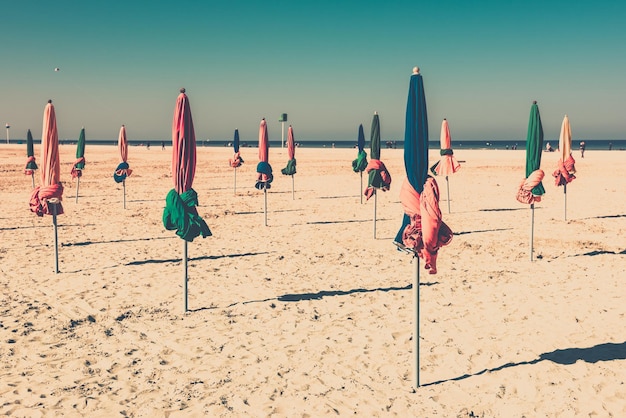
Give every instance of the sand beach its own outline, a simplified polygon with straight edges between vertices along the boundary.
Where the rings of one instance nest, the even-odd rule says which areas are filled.
[[[116,147],[87,144],[78,200],[70,174],[76,146],[60,146],[65,213],[58,216],[59,274],[54,273],[53,220],[29,212],[31,178],[22,174],[26,159],[25,145],[0,145],[0,415],[15,417],[315,417],[338,416],[375,417],[626,417],[626,341],[623,279],[626,271],[626,153],[618,151],[587,151],[584,159],[575,151],[577,178],[567,187],[567,220],[563,189],[552,182],[559,153],[543,153],[545,197],[535,205],[534,260],[530,262],[530,209],[515,199],[516,188],[524,176],[525,150],[463,150],[454,153],[463,168],[449,178],[450,214],[445,179],[438,178],[444,220],[456,234],[450,245],[440,249],[436,276],[421,270],[420,303],[420,388],[413,388],[414,317],[414,259],[391,244],[403,218],[398,189],[404,177],[403,150],[383,149],[380,156],[392,175],[391,191],[378,193],[376,231],[373,237],[373,200],[360,204],[360,179],[350,166],[357,150],[298,147],[294,197],[291,177],[280,174],[288,159],[286,149],[270,148],[269,159],[276,177],[268,194],[268,225],[264,227],[264,196],[255,188],[257,148],[241,148],[244,165],[237,170],[235,191],[230,147],[199,147],[194,188],[199,196],[199,211],[214,235],[189,243],[189,312],[183,312],[182,240],[162,226],[165,196],[172,187],[170,171],[171,148],[132,146],[127,159],[134,173],[126,180],[126,210],[123,206],[123,189],[112,177],[120,158]],[[439,158],[439,150],[430,150],[431,165]]]

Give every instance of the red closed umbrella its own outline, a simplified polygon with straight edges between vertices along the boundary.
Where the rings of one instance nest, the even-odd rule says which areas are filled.
[[[198,195],[192,187],[195,174],[196,164],[196,141],[189,100],[183,88],[177,98],[172,125],[172,175],[174,187],[168,194],[166,198],[166,205],[163,215],[163,222],[166,229],[171,230],[176,230],[176,234],[184,240],[183,255],[184,289],[184,312],[188,311],[187,288],[188,279],[187,274],[187,253],[188,243],[201,234],[203,238],[212,235],[208,225],[198,214],[196,207],[198,203]]]
[[[267,226],[267,190],[271,188],[271,184],[273,180],[272,168],[269,162],[269,143],[267,125],[264,117],[260,123],[259,132],[259,140],[258,144],[259,162],[257,165],[257,180],[255,186],[258,190],[264,190],[264,208],[265,226]]]
[[[440,160],[431,168],[431,172],[436,175],[441,175],[445,176],[447,188],[448,212],[450,214],[450,202],[449,183],[448,176],[455,173],[460,169],[460,165],[453,155],[453,151],[451,145],[451,136],[448,122],[445,118],[442,122],[440,137]]]
[[[56,216],[63,213],[63,208],[61,204],[63,192],[63,186],[60,181],[60,162],[58,146],[59,145],[55,111],[52,100],[49,100],[44,111],[42,132],[41,159],[42,163],[40,168],[41,176],[41,185],[35,188],[32,193],[30,201],[30,209],[39,216],[43,216],[44,214],[53,216],[55,254],[55,273],[59,273],[58,262],[58,240]]]
[[[116,182],[123,184],[123,204],[124,210],[126,207],[125,182],[125,179],[132,174],[132,169],[129,168],[128,159],[128,144],[126,130],[124,125],[122,125],[119,132],[118,139],[118,150],[119,148],[121,162],[117,167],[113,177]]]

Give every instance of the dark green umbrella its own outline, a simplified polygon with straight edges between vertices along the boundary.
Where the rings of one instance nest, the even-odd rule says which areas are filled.
[[[544,176],[544,172],[540,169],[542,150],[543,152],[543,130],[538,106],[535,100],[531,107],[526,142],[526,158],[525,173],[526,177],[520,185],[517,197],[519,202],[530,204],[531,212],[530,253],[530,258],[532,262],[533,256],[534,214],[534,203],[541,201],[541,196],[546,193],[541,181]]]
[[[31,175],[32,183],[32,187],[35,188],[34,177],[34,170],[39,169],[35,161],[34,151],[33,138],[30,129],[27,132],[27,161],[24,173],[27,175]]]
[[[77,144],[76,156],[76,160],[71,171],[72,179],[77,178],[76,198],[76,202],[78,202],[79,189],[80,183],[80,179],[82,176],[82,171],[85,166],[85,160],[84,156],[85,148],[85,131],[84,126],[81,130]]]
[[[380,159],[380,123],[378,114],[375,112],[373,117],[371,129],[371,144],[370,153],[371,159],[366,168],[368,175],[368,186],[364,193],[368,201],[370,197],[374,196],[374,238],[376,238],[376,229],[377,189],[381,189],[383,191],[388,191],[390,187],[391,177],[385,166]]]
[[[363,172],[367,166],[367,153],[364,151],[365,141],[363,126],[361,123],[359,126],[357,144],[358,152],[357,159],[353,160],[352,165],[353,171],[360,173],[360,190],[362,190],[363,178]],[[361,205],[363,202],[363,196],[360,192],[361,198]]]

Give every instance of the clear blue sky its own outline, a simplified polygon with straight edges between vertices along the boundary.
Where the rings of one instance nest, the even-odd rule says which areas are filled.
[[[382,140],[402,139],[408,85],[412,67],[419,66],[424,79],[431,139],[438,139],[442,118],[448,118],[453,140],[525,139],[531,101],[538,100],[546,140],[557,138],[564,114],[570,117],[574,139],[626,139],[626,3],[622,0],[587,2],[555,1],[370,1],[251,1],[237,0],[159,1],[80,1],[59,0],[53,1],[2,1],[1,29],[0,121],[11,124],[11,138],[24,138],[29,127],[35,138],[40,138],[44,106],[48,99],[54,99],[60,138],[76,138],[84,125],[88,139],[116,139],[121,125],[125,123],[130,140],[170,139],[174,104],[180,87],[187,88],[198,140],[230,140],[236,127],[244,140],[256,140],[260,118],[267,117],[270,139],[281,140],[280,114],[288,113],[297,140],[356,140],[358,125],[363,123],[367,138],[374,110],[380,114]]]

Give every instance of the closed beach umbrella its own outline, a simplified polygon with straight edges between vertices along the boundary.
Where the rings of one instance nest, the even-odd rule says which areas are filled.
[[[384,164],[380,159],[380,125],[379,116],[375,111],[373,118],[371,128],[371,144],[370,153],[371,159],[366,168],[368,175],[368,186],[364,192],[367,201],[374,195],[374,238],[376,238],[376,222],[377,200],[376,190],[388,191],[390,189],[391,177],[387,169]]]
[[[73,165],[71,172],[72,178],[77,178],[76,198],[76,202],[78,202],[79,189],[80,183],[80,179],[82,176],[82,171],[85,166],[85,160],[84,156],[85,148],[85,131],[84,126],[81,130],[77,144],[76,155],[76,160]]]
[[[352,167],[354,172],[358,172],[360,175],[360,189],[359,193],[361,197],[361,203],[363,203],[363,194],[360,192],[363,188],[363,172],[366,168],[368,163],[367,160],[367,154],[364,150],[365,144],[365,137],[362,123],[359,125],[357,142],[358,154],[356,159],[352,161]]]
[[[30,129],[27,132],[27,161],[24,172],[25,175],[30,175],[32,182],[32,187],[35,188],[34,175],[34,171],[38,169],[38,167],[36,163],[36,159],[34,155],[34,147],[33,138]]]
[[[571,126],[567,115],[565,115],[562,123],[559,140],[559,150],[561,154],[557,164],[557,168],[553,173],[556,186],[563,186],[564,196],[564,219],[567,220],[567,184],[571,182],[576,178],[574,174],[576,173],[575,165],[575,161],[572,155],[571,149],[572,141]]]
[[[405,122],[404,155],[406,177],[401,188],[400,195],[404,213],[402,226],[395,240],[396,244],[412,253],[417,260],[415,271],[415,304],[414,302],[416,332],[414,356],[415,368],[415,386],[419,387],[419,345],[420,335],[419,328],[420,276],[419,259],[423,258],[430,274],[436,274],[437,270],[436,264],[438,251],[441,247],[450,243],[453,235],[451,230],[442,220],[442,216],[439,207],[439,192],[437,184],[433,177],[428,176],[428,125],[426,103],[422,76],[416,66],[410,79]]]
[[[295,199],[294,182],[294,174],[296,174],[295,144],[294,134],[291,124],[288,129],[288,137],[287,144],[288,156],[289,160],[286,167],[281,170],[283,175],[290,175],[292,178],[292,199]]]
[[[440,138],[440,142],[441,146],[440,151],[440,160],[431,168],[431,172],[436,175],[445,176],[447,188],[448,214],[450,212],[450,204],[449,181],[448,176],[455,173],[460,169],[460,165],[454,156],[451,144],[451,136],[448,122],[445,118],[442,122]]]
[[[196,164],[196,141],[192,117],[188,98],[183,87],[177,99],[172,126],[172,163],[171,168],[174,187],[166,197],[166,206],[163,213],[163,225],[168,230],[176,230],[176,234],[184,241],[183,256],[184,290],[184,312],[188,311],[187,286],[187,244],[200,235],[204,238],[211,236],[211,232],[207,224],[198,214],[196,207],[198,203],[198,195],[192,187],[195,174]]]
[[[244,162],[240,155],[240,141],[238,129],[235,129],[234,134],[233,144],[234,154],[233,158],[229,159],[230,166],[234,168],[234,192],[236,195],[236,174],[237,168],[241,166]]]
[[[41,185],[35,188],[31,196],[30,205],[30,209],[39,216],[45,215],[53,215],[55,259],[55,273],[59,273],[58,262],[58,250],[57,215],[63,214],[63,208],[61,203],[63,192],[63,186],[60,180],[60,162],[58,145],[59,145],[55,111],[54,107],[50,99],[44,110],[41,150]]]
[[[257,180],[255,186],[258,190],[264,190],[264,208],[265,226],[267,226],[267,190],[271,188],[271,184],[273,180],[272,168],[269,162],[269,145],[267,125],[264,117],[260,123],[259,132],[259,140],[258,144],[259,162],[257,165]]]
[[[118,148],[120,155],[121,162],[118,165],[115,171],[113,176],[115,181],[123,184],[123,204],[124,210],[126,207],[125,182],[125,179],[131,175],[133,170],[129,168],[128,159],[128,146],[126,130],[124,125],[122,125],[119,132],[118,139]]]
[[[543,152],[543,130],[538,106],[535,100],[531,107],[526,142],[526,154],[525,173],[526,177],[519,185],[516,198],[519,202],[530,205],[531,213],[530,248],[530,259],[533,260],[534,220],[534,203],[541,201],[541,196],[546,193],[542,183],[544,172],[540,169],[542,150]]]

